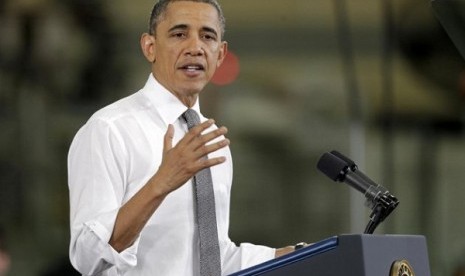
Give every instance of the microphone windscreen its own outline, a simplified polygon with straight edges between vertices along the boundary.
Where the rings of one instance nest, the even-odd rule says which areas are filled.
[[[346,162],[349,167],[354,171],[357,169],[357,166],[354,161],[347,157],[341,153],[335,150],[332,150],[330,153]]]
[[[349,164],[345,161],[334,155],[330,153],[324,153],[320,158],[317,164],[317,168],[331,179],[335,181],[342,181],[345,176],[345,172],[349,166]]]

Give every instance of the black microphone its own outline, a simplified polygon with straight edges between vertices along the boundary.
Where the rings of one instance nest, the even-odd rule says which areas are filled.
[[[399,202],[396,197],[390,194],[388,190],[380,185],[377,184],[360,171],[354,161],[337,151],[332,151],[323,154],[317,164],[317,168],[331,179],[338,182],[345,182],[366,196],[366,205],[373,210],[370,216],[370,220],[366,228],[364,233],[368,234],[372,234],[377,226],[398,206]]]
[[[323,154],[319,160],[317,166],[318,169],[334,181],[339,182],[344,182],[364,194],[367,200],[366,205],[372,209],[383,195],[389,195],[389,191],[382,186],[377,184],[359,170],[355,162],[337,151],[332,151]]]

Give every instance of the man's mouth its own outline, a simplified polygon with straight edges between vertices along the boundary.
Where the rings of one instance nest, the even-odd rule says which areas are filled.
[[[204,70],[204,66],[199,64],[191,64],[183,66],[180,68],[189,72],[203,71]]]

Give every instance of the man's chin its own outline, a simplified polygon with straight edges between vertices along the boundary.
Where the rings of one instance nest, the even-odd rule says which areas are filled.
[[[189,82],[187,83],[181,87],[179,88],[183,91],[185,95],[192,95],[201,93],[207,84],[207,82]]]

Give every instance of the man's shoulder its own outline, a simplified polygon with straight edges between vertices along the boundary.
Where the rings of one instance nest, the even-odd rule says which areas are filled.
[[[135,93],[120,99],[112,103],[105,106],[97,111],[90,117],[89,121],[98,120],[102,121],[111,122],[131,116],[145,107],[145,102],[142,97],[141,93],[137,92]]]

